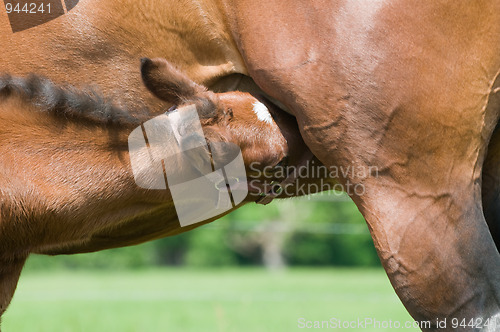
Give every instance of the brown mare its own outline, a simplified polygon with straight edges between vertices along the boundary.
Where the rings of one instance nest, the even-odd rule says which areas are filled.
[[[216,218],[183,228],[179,224],[169,190],[149,190],[138,188],[131,171],[127,139],[131,131],[141,124],[141,119],[114,105],[95,92],[84,92],[71,87],[60,87],[46,79],[35,76],[24,78],[5,76],[0,81],[0,122],[3,128],[0,133],[1,199],[0,249],[2,262],[1,309],[5,310],[14,291],[18,276],[29,253],[63,254],[93,251],[129,245],[184,232]],[[292,116],[271,110],[265,122],[259,119],[254,106],[266,107],[250,94],[240,92],[214,93],[195,83],[163,59],[143,59],[142,72],[145,83],[156,96],[182,109],[183,105],[195,104],[207,140],[211,142],[230,142],[240,146],[245,166],[252,164],[253,173],[248,171],[249,194],[243,203],[256,201],[260,194],[271,190],[268,178],[273,174],[258,174],[258,170],[280,169],[285,158],[292,166],[309,151],[301,139]],[[169,158],[164,167],[174,167],[174,172],[195,172],[198,166],[195,161],[186,164]],[[143,120],[151,116],[141,114]],[[276,176],[276,181],[285,180]]]
[[[161,56],[183,69],[190,78],[199,83],[222,90],[240,88],[261,89],[295,115],[306,144],[325,165],[339,167],[378,167],[378,178],[347,175],[338,180],[363,185],[367,191],[362,195],[351,195],[367,221],[382,263],[399,297],[415,319],[435,322],[436,318],[486,318],[500,312],[500,256],[494,242],[500,243],[499,211],[500,175],[498,169],[500,133],[496,130],[500,108],[498,96],[500,65],[500,1],[408,1],[316,0],[294,3],[258,0],[166,0],[117,1],[89,0],[81,2],[67,14],[43,25],[13,34],[5,16],[0,19],[0,36],[3,49],[0,71],[21,75],[30,72],[40,73],[57,82],[69,82],[75,85],[95,83],[110,97],[130,109],[140,109],[144,104],[159,112],[158,103],[144,89],[134,67],[140,56]]]

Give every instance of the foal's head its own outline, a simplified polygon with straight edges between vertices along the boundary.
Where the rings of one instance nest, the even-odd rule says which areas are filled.
[[[240,147],[246,165],[252,163],[259,164],[263,166],[277,164],[287,156],[288,150],[287,142],[268,108],[260,101],[250,94],[236,91],[224,93],[214,93],[199,85],[194,82],[164,59],[158,58],[154,59],[143,59],[141,71],[143,80],[147,88],[157,97],[173,105],[177,108],[181,108],[185,105],[195,104],[206,139],[212,142],[229,142],[234,143]]]
[[[279,114],[267,101],[258,99],[250,94],[236,91],[223,93],[214,93],[199,85],[194,82],[164,59],[142,59],[141,71],[143,80],[147,88],[157,97],[180,109],[186,105],[195,105],[199,116],[205,137],[196,139],[205,139],[210,142],[228,142],[236,144],[240,148],[247,171],[247,176],[251,179],[257,180],[272,179],[272,174],[276,167],[284,167],[288,163],[293,163],[300,159],[303,153],[307,149],[301,138],[293,118],[287,114]],[[285,173],[281,172],[282,179]]]

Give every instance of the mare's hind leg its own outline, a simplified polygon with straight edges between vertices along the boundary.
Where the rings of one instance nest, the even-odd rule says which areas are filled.
[[[10,303],[17,285],[20,274],[26,260],[26,255],[1,255],[0,258],[0,317],[5,311]]]
[[[500,250],[500,127],[497,126],[490,141],[486,158],[483,166],[482,183],[482,202],[484,215],[489,227],[492,236],[498,249]]]

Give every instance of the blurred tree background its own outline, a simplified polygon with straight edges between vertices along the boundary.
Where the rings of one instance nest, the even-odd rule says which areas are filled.
[[[212,223],[180,235],[166,238],[136,246],[102,251],[97,253],[50,257],[35,255],[29,258],[28,270],[37,270],[54,268],[89,269],[133,269],[155,266],[188,266],[203,267],[226,266],[264,266],[270,269],[281,269],[287,266],[379,266],[380,264],[364,219],[352,201],[344,194],[332,191],[305,197],[273,202],[266,206],[247,205]]]

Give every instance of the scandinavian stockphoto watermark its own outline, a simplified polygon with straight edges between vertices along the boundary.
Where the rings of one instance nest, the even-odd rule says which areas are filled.
[[[311,193],[324,192],[330,195],[343,197],[346,194],[350,196],[362,196],[366,194],[366,188],[362,181],[355,181],[370,177],[377,178],[379,174],[378,167],[374,166],[349,165],[343,166],[326,166],[322,164],[317,164],[313,159],[299,166],[292,165],[284,167],[265,166],[262,170],[259,163],[254,162],[250,164],[249,169],[255,175],[253,179],[249,181],[249,187],[254,191],[258,190],[260,180],[270,184],[277,178],[283,179],[292,175],[297,179],[308,179],[308,181],[295,181],[283,187],[283,191],[286,196],[305,196]],[[341,178],[346,180],[341,182],[332,180]]]
[[[130,134],[128,140],[131,164],[136,184],[140,187],[146,189],[169,189],[171,193],[181,227],[201,222],[224,213],[242,202],[248,194],[248,190],[245,167],[240,148],[235,144],[223,142],[207,144],[196,109],[195,105],[189,105],[156,117],[144,123]]]

